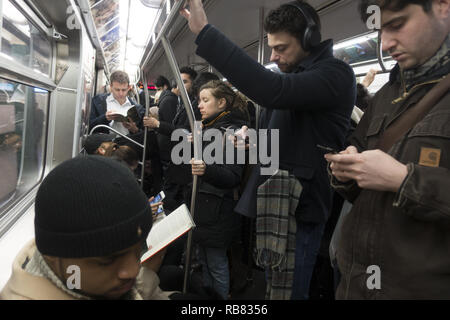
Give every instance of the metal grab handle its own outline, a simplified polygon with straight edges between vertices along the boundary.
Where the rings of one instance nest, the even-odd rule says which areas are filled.
[[[380,67],[381,65],[382,71],[383,73],[387,73],[388,71],[384,63],[382,46],[381,39],[381,32],[378,32],[377,50],[377,57]]]
[[[89,135],[92,135],[94,131],[95,131],[100,128],[105,128],[111,131],[112,131],[117,134],[135,144],[142,148],[145,146],[132,139],[114,129],[106,125],[97,125],[90,131]]]
[[[149,95],[147,79],[144,73],[143,79],[144,83],[144,87],[145,107],[145,117],[149,117],[150,99],[150,95]],[[145,163],[146,156],[147,152],[148,129],[148,128],[144,126],[144,140],[143,155],[142,162]],[[143,188],[144,180],[144,169],[141,173],[141,188]]]

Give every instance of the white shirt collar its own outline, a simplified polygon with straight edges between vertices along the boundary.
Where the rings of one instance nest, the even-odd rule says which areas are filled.
[[[124,104],[122,105],[116,100],[112,94],[111,94],[107,97],[106,101],[110,103],[116,103],[121,106],[123,107],[130,106],[132,105],[128,97],[126,97],[126,100]]]

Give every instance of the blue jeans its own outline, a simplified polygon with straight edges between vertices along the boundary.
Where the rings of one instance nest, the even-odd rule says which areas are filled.
[[[291,300],[307,300],[309,296],[310,283],[316,260],[320,247],[322,237],[325,226],[325,223],[321,224],[299,223],[301,224],[297,224],[295,256],[295,264],[293,284],[291,298]]]
[[[203,285],[209,287],[213,288],[224,300],[228,299],[230,281],[229,266],[227,252],[226,248],[210,248],[199,245],[199,259],[202,266],[202,275]]]

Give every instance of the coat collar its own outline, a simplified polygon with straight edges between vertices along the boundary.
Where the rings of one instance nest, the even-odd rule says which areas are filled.
[[[317,61],[322,59],[329,58],[333,57],[333,40],[329,39],[322,42],[315,48],[314,48],[308,56],[300,62],[299,66],[293,71],[295,72],[300,72],[308,69]]]
[[[5,287],[12,295],[25,298],[25,299],[38,300],[46,300],[50,299],[55,300],[73,300],[76,299],[55,286],[51,281],[43,277],[30,274],[21,268],[27,261],[30,261],[37,249],[34,239],[23,248],[16,258],[13,264],[13,272],[9,281]]]

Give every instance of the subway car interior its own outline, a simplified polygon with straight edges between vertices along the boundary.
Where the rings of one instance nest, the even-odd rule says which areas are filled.
[[[11,275],[13,262],[17,254],[34,236],[35,198],[42,181],[52,170],[69,159],[85,155],[84,140],[103,128],[94,128],[89,124],[93,97],[109,91],[111,74],[118,70],[127,72],[131,87],[129,95],[149,113],[157,91],[156,84],[158,76],[163,75],[180,88],[183,83],[178,73],[181,67],[190,67],[198,73],[211,72],[226,82],[225,76],[196,53],[196,35],[190,31],[186,19],[179,13],[187,1],[171,0],[0,0],[0,7],[0,224],[0,288],[4,287]],[[381,48],[379,33],[368,29],[359,17],[358,0],[307,0],[318,13],[321,21],[322,39],[332,39],[334,56],[352,67],[357,82],[361,82],[371,69],[377,70],[374,80],[367,89],[373,95],[389,81],[389,73],[397,63]],[[267,33],[263,29],[264,19],[270,11],[284,4],[287,0],[204,0],[203,4],[209,21],[254,60],[276,73],[282,72],[271,60],[271,49],[268,45]],[[264,300],[265,276],[263,269],[256,267],[252,261],[246,261],[251,267],[241,264],[242,249],[239,244],[230,258],[233,267],[231,299]],[[138,182],[143,186],[145,158],[140,158],[134,173]],[[317,287],[318,292],[311,293],[310,299],[334,299]],[[180,100],[190,107],[187,91],[182,89]],[[195,258],[186,268],[198,268]],[[147,151],[142,142],[131,142]],[[328,248],[322,249],[324,255],[328,255]]]

